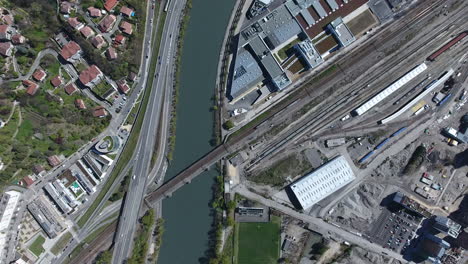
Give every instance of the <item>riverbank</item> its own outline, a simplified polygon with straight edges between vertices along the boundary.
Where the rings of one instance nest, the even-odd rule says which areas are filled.
[[[174,145],[173,158],[167,170],[165,181],[172,178],[194,161],[212,149],[210,142],[212,140],[213,112],[209,110],[213,105],[213,89],[216,79],[216,69],[223,38],[228,20],[234,5],[234,1],[201,0],[193,0],[193,5],[190,14],[190,19],[183,37],[183,49],[181,58],[177,107],[177,114],[175,135],[178,143]],[[206,262],[205,251],[209,249],[208,238],[213,218],[209,205],[212,198],[212,192],[211,188],[215,177],[220,174],[212,170],[207,171],[174,193],[171,198],[164,199],[162,203],[165,230],[162,239],[158,262],[160,264],[187,263],[198,263],[203,258]]]

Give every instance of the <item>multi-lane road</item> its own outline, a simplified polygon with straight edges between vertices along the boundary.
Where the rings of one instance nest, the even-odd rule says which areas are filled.
[[[132,177],[123,205],[116,234],[114,238],[113,257],[113,263],[123,263],[128,257],[132,247],[135,230],[140,210],[147,186],[151,160],[155,146],[159,142],[158,150],[155,165],[157,171],[162,165],[164,161],[167,127],[169,117],[169,109],[173,80],[175,55],[177,44],[177,36],[182,12],[185,6],[185,1],[170,1],[163,30],[159,54],[149,54],[149,57],[154,56],[158,56],[156,71],[155,76],[148,76],[148,80],[153,80],[148,107],[144,115],[144,120],[136,150],[134,168]],[[157,140],[158,131],[162,132],[158,135],[162,140]]]

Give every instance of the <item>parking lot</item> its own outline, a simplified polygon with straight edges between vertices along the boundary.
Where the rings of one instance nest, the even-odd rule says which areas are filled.
[[[409,244],[411,240],[415,235],[421,219],[407,213],[403,210],[392,212],[384,207],[380,216],[373,224],[367,235],[369,235],[372,242],[382,245],[384,248],[388,248],[399,253],[403,251]]]

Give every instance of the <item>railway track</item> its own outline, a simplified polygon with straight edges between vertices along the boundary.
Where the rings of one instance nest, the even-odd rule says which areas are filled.
[[[312,133],[317,132],[326,126],[326,123],[321,125],[320,120],[331,120],[339,117],[349,112],[353,109],[367,100],[377,92],[372,89],[368,89],[367,85],[375,81],[372,79],[363,85],[358,82],[355,86],[359,86],[357,89],[347,88],[353,92],[344,92],[338,95],[339,99],[336,101],[331,103],[327,102],[328,106],[315,113],[306,123],[299,124],[291,133],[268,145],[266,149],[251,162],[247,169],[248,171],[266,157],[278,151],[290,141],[297,138],[305,133]],[[424,41],[419,40],[420,44],[411,49],[407,49],[403,54],[398,57],[394,56],[385,64],[388,66],[379,67],[379,72],[372,74],[377,77],[388,72],[392,68],[401,63],[409,58],[414,56],[419,49],[437,40],[432,36],[439,36],[450,28],[453,22],[460,18],[459,17],[461,12],[457,12],[458,16],[453,16],[450,18],[451,22],[448,26],[440,25],[438,26],[439,30],[434,32],[432,35],[426,35]],[[419,15],[415,16],[419,19],[418,23],[424,22],[422,20],[425,16]],[[426,14],[430,13],[426,11],[433,7],[431,6],[420,12]],[[405,31],[398,33],[401,34],[405,34],[410,28],[409,26]],[[435,5],[441,1],[437,1],[432,4]],[[350,102],[359,102],[351,105]],[[383,39],[388,41],[388,36]],[[398,34],[396,32],[394,36]]]

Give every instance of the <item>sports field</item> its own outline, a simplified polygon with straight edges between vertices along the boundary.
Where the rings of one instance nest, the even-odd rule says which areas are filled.
[[[268,223],[236,223],[237,251],[237,264],[267,264],[276,263],[279,257],[280,237],[280,218],[275,216],[271,216],[271,221]]]

